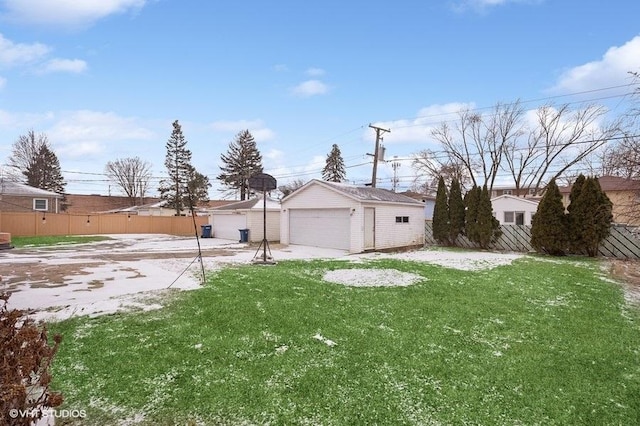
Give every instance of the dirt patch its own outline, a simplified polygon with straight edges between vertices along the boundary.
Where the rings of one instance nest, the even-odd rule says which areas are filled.
[[[608,261],[608,264],[610,273],[614,279],[623,283],[626,299],[634,303],[640,304],[640,261],[636,260],[619,260],[615,259]]]

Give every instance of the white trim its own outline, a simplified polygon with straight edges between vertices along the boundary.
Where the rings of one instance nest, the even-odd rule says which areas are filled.
[[[49,204],[49,200],[45,198],[33,198],[33,210],[38,211],[48,211]],[[45,203],[45,207],[43,208],[37,208],[37,202],[40,201],[44,201]]]

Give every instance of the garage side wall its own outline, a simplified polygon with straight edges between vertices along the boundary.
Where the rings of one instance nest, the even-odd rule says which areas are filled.
[[[263,239],[263,210],[251,210],[247,217],[247,227],[249,230],[249,238],[250,242],[261,242]],[[275,242],[280,241],[280,211],[267,211],[267,240],[270,242]]]
[[[290,231],[289,215],[291,209],[343,209],[348,208],[351,210],[356,209],[360,206],[359,202],[350,198],[318,185],[313,185],[283,201],[281,205],[281,215],[280,238],[281,243],[286,244],[290,244],[290,240],[289,229]],[[359,252],[361,246],[359,233],[353,231],[356,229],[352,223],[350,235],[350,252]]]
[[[375,207],[375,246],[376,250],[404,247],[424,244],[424,205],[413,206],[395,205],[388,205],[374,204],[365,207]],[[408,217],[408,222],[396,222],[396,217]]]

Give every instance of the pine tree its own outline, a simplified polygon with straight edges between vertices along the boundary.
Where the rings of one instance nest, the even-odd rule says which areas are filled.
[[[9,164],[16,170],[24,176],[25,183],[33,187],[58,193],[63,195],[66,184],[62,175],[60,164],[58,158],[52,149],[46,135],[44,134],[37,134],[33,131],[30,131],[25,135],[20,136],[13,145],[12,150],[12,154],[9,159]]]
[[[562,200],[562,196],[554,179],[552,179],[547,186],[545,193],[532,220],[531,237],[531,244],[536,251],[556,256],[563,255],[569,243],[568,220]]]
[[[580,237],[583,244],[583,249],[589,256],[593,257],[597,256],[600,244],[609,234],[612,221],[612,203],[602,190],[596,178],[592,177],[587,177],[584,182],[572,208],[573,221],[576,231],[580,233]]]
[[[583,186],[586,179],[584,175],[580,174],[573,183],[569,197],[569,204],[567,207],[567,220],[569,244],[569,250],[573,253],[580,254],[584,254],[584,242],[582,238],[581,226],[576,219],[575,214],[575,209],[578,204],[576,201],[579,197]]]
[[[478,186],[474,185],[471,190],[467,192],[464,199],[466,211],[465,212],[465,226],[464,233],[471,242],[476,242],[478,239],[477,221],[479,201],[480,203],[481,190]]]
[[[463,232],[465,224],[465,208],[458,179],[454,177],[451,183],[451,187],[449,193],[449,200],[448,204],[449,212],[449,239],[450,243],[455,245],[455,243],[459,235]]]
[[[175,120],[172,125],[173,129],[171,135],[166,144],[167,153],[165,163],[169,177],[161,181],[159,189],[161,199],[166,201],[166,206],[175,209],[176,216],[181,215],[183,210],[189,208],[188,190],[187,186],[193,174],[193,168],[191,165],[191,151],[186,147],[187,143],[178,120]]]
[[[233,141],[229,145],[227,153],[220,156],[223,163],[221,167],[222,173],[216,177],[225,187],[235,190],[239,190],[241,201],[249,198],[249,191],[248,182],[250,177],[263,171],[262,158],[255,141],[249,130],[245,130],[238,133]]]
[[[442,176],[440,176],[438,184],[436,198],[434,209],[432,222],[433,238],[441,244],[448,245],[450,244],[449,237],[450,232],[449,219],[449,209],[447,197],[447,190]]]
[[[337,144],[333,144],[331,152],[327,155],[326,162],[325,166],[322,171],[322,176],[323,180],[331,182],[341,182],[345,180],[346,176],[344,161],[341,155],[341,152]]]

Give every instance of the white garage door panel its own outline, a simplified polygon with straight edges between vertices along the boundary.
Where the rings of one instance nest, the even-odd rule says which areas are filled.
[[[242,214],[232,214],[224,215],[218,214],[213,216],[213,220],[212,229],[214,238],[228,239],[233,240],[240,240],[240,234],[239,229],[246,229],[246,216]]]
[[[305,245],[316,247],[333,248],[346,250],[350,250],[350,218],[349,209],[291,209],[289,213],[289,233],[290,244]]]

